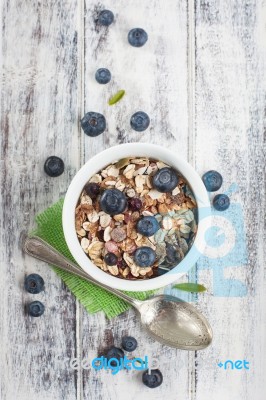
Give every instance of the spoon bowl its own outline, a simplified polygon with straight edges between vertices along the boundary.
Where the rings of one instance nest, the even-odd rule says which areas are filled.
[[[154,339],[169,346],[185,350],[198,350],[203,349],[210,345],[212,341],[212,330],[208,322],[204,316],[198,312],[194,306],[176,297],[168,295],[157,295],[145,301],[139,306],[139,311],[141,315],[141,321],[148,332]]]

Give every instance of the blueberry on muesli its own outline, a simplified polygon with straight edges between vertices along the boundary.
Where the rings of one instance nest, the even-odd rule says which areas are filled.
[[[154,264],[156,258],[156,254],[154,250],[151,248],[147,246],[142,246],[144,247],[139,247],[134,253],[134,260],[136,264],[140,267],[148,267]]]
[[[143,235],[148,237],[153,235],[158,231],[160,227],[158,222],[156,218],[153,216],[145,216],[139,220],[138,221],[136,225],[136,228],[137,232]]]
[[[163,192],[164,193],[169,192],[176,188],[176,187],[178,183],[178,178],[176,172],[171,168],[165,167],[156,172],[156,173],[153,177],[153,185],[159,192]]]
[[[127,205],[127,202],[126,197],[120,190],[116,189],[106,189],[103,193],[100,200],[100,205],[103,211],[107,213],[107,214],[114,215],[122,213],[126,209]]]
[[[118,257],[113,253],[109,252],[104,256],[104,261],[105,261],[107,265],[112,266],[116,265],[118,261]]]
[[[118,160],[106,166],[89,178],[80,195],[76,210],[75,221],[77,237],[83,250],[93,264],[105,272],[121,279],[137,280],[142,279],[150,279],[168,272],[182,261],[193,244],[197,230],[197,205],[194,195],[184,177],[172,167],[159,160],[143,157],[136,157],[132,156]]]
[[[91,199],[96,199],[100,192],[100,187],[97,183],[93,182],[89,183],[84,187],[84,189],[85,191]]]

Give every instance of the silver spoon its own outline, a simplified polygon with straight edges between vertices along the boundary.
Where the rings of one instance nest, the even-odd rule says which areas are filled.
[[[86,273],[77,265],[65,257],[43,240],[37,237],[27,237],[24,242],[23,248],[26,253],[34,257],[78,276],[89,282],[98,286],[117,296],[133,306],[139,312],[142,323],[150,335],[156,340],[166,345],[180,349],[189,350],[198,350],[206,348],[212,341],[212,330],[206,318],[200,313],[190,304],[176,297],[162,294],[154,296],[144,301],[137,300],[118,290],[109,287],[97,281]]]

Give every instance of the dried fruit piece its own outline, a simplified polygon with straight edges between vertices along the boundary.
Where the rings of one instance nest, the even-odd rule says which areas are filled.
[[[118,242],[119,242],[123,241],[126,237],[127,236],[125,230],[122,228],[118,228],[120,227],[113,229],[111,233],[111,237],[113,241]]]
[[[115,253],[118,251],[118,247],[116,243],[113,241],[109,241],[105,243],[105,249],[110,252]]]

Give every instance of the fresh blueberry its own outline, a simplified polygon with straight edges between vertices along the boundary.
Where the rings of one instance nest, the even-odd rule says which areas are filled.
[[[44,166],[44,170],[48,176],[49,175],[51,177],[57,177],[61,175],[64,171],[64,163],[62,159],[56,156],[49,156],[45,162]]]
[[[230,200],[229,197],[225,194],[219,194],[215,196],[213,200],[213,205],[216,210],[220,211],[224,211],[229,208],[230,204]]]
[[[104,26],[108,26],[112,24],[114,20],[114,15],[112,11],[108,10],[104,10],[100,12],[98,19],[99,24]]]
[[[96,81],[101,84],[107,84],[111,79],[111,74],[109,70],[105,68],[101,68],[97,70],[95,76]]]
[[[137,222],[136,226],[137,232],[143,235],[148,237],[153,235],[157,232],[160,227],[158,222],[156,218],[153,216],[144,216]]]
[[[145,30],[144,30],[141,28],[135,28],[131,30],[130,30],[128,34],[128,43],[134,47],[141,47],[146,43],[148,39],[148,35]]]
[[[108,351],[106,356],[107,360],[110,360],[112,358],[116,358],[114,359],[121,360],[119,359],[124,358],[124,351],[121,349],[114,346],[112,346]],[[113,366],[116,366],[117,364],[113,361],[112,360],[110,364]]]
[[[128,203],[130,210],[135,211],[139,211],[141,209],[142,205],[142,201],[138,198],[133,198],[129,199]]]
[[[218,172],[214,170],[209,170],[211,171],[206,172],[202,177],[203,182],[207,190],[207,191],[212,192],[219,190],[221,188],[223,181],[222,175]]]
[[[172,265],[177,264],[180,260],[180,255],[176,248],[172,245],[168,243],[166,243],[166,257],[165,261]]]
[[[179,180],[176,171],[171,168],[167,167],[160,169],[154,174],[153,179],[153,185],[159,192],[168,193],[166,192],[171,192],[177,185]]]
[[[130,122],[131,127],[136,131],[140,132],[146,130],[148,127],[150,123],[150,119],[148,115],[145,112],[139,111],[132,115]]]
[[[85,114],[85,115],[81,120],[81,126],[85,134],[89,135],[87,136],[95,137],[103,133],[106,128],[106,122],[105,118],[102,114],[95,112],[89,112]]]
[[[125,211],[125,210],[127,206],[127,201],[126,197],[123,192],[117,189],[105,189],[100,199],[100,205],[102,210],[108,214],[113,215],[119,214]]]
[[[155,388],[161,385],[163,381],[163,376],[160,370],[158,369],[152,369],[150,374],[149,375],[149,370],[144,371],[142,378],[143,383],[150,388]]]
[[[141,267],[148,267],[152,265],[155,261],[156,257],[156,255],[155,251],[151,248],[147,246],[143,246],[136,249],[134,253],[134,260],[137,265]]]
[[[128,336],[126,336],[122,338],[122,346],[125,351],[130,352],[134,351],[137,347],[138,343],[136,339],[134,337]]]
[[[40,275],[36,274],[31,274],[25,277],[24,286],[25,290],[32,294],[37,294],[44,290],[44,281],[42,277]]]
[[[100,187],[97,183],[91,182],[87,184],[86,184],[84,188],[84,189],[88,196],[90,196],[92,200],[96,199],[100,192]]]
[[[118,259],[118,257],[113,253],[110,252],[108,253],[104,256],[104,260],[106,264],[110,266],[117,265]]]
[[[28,308],[28,314],[33,317],[37,317],[41,316],[44,312],[45,308],[43,304],[39,301],[34,301],[29,304],[28,305],[27,310]]]

